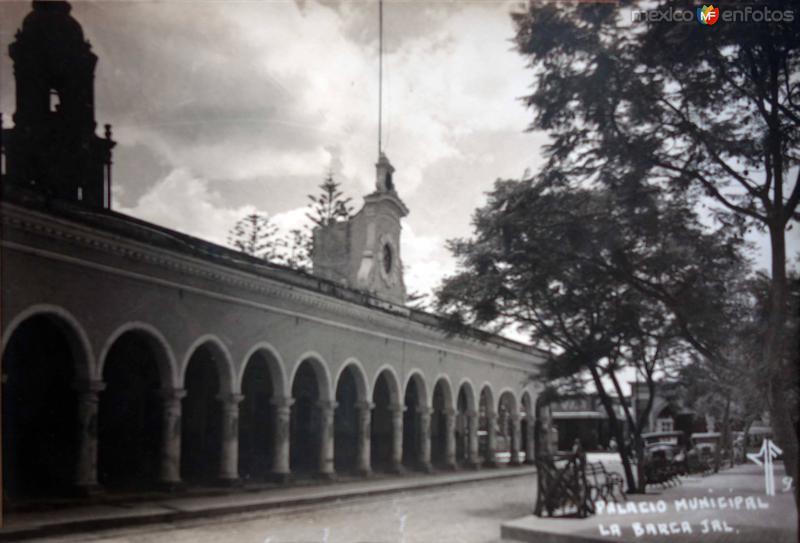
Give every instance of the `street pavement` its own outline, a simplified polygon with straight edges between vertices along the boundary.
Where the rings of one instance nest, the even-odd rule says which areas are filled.
[[[41,542],[151,543],[159,542],[178,543],[465,543],[499,542],[499,527],[502,522],[521,517],[531,512],[535,492],[535,475],[529,473],[521,476],[361,498],[355,498],[320,504],[225,516],[77,534],[31,540]]]

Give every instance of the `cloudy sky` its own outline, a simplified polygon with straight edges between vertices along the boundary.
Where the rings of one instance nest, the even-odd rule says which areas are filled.
[[[114,153],[114,205],[117,210],[221,244],[236,220],[253,211],[268,212],[285,231],[304,220],[307,200],[330,169],[358,207],[362,196],[373,190],[377,144],[378,8],[374,0],[332,2],[311,0],[73,1],[73,11],[99,58],[96,86],[97,122],[112,124],[118,145]],[[527,168],[537,170],[545,136],[524,131],[531,117],[520,101],[533,77],[511,45],[513,30],[509,13],[519,3],[491,0],[470,2],[386,1],[385,6],[384,149],[396,168],[395,184],[411,212],[404,225],[402,250],[409,290],[427,292],[455,265],[445,249],[445,240],[470,233],[470,216],[497,178],[519,177]],[[5,51],[31,3],[1,0],[0,9],[0,108],[9,124],[14,102],[11,63]],[[789,241],[797,247],[797,231]],[[758,264],[768,265],[763,254]]]
[[[373,190],[377,147],[378,9],[375,1],[175,1],[75,1],[72,10],[99,58],[96,83],[97,123],[111,123],[118,145],[114,152],[114,205],[120,211],[216,242],[225,243],[227,232],[237,219],[252,211],[268,212],[285,229],[304,219],[307,200],[330,168],[359,208],[362,196]],[[526,93],[531,77],[522,58],[512,50],[513,27],[508,13],[516,4],[505,2],[386,2],[384,9],[384,149],[396,169],[395,184],[411,212],[404,225],[403,253],[409,290],[428,291],[454,266],[444,246],[446,238],[468,235],[470,215],[497,177],[516,177],[539,163],[543,135],[524,133],[530,118],[518,98]],[[0,2],[0,37],[2,85],[0,104],[7,123],[13,108],[13,87],[7,47],[31,3]]]

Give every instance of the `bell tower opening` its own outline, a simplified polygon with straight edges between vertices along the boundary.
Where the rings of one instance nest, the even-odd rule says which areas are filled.
[[[60,96],[57,90],[53,89],[50,89],[49,98],[50,107],[49,109],[51,113],[57,113],[60,108]]]

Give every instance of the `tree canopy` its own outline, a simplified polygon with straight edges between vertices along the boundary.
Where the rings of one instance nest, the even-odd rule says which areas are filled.
[[[459,273],[447,279],[438,293],[439,308],[454,315],[455,321],[497,327],[516,325],[529,333],[533,342],[554,352],[539,377],[546,381],[567,377],[586,370],[605,407],[618,443],[626,442],[612,405],[612,394],[622,399],[623,387],[618,378],[620,368],[633,366],[651,387],[659,367],[681,338],[716,356],[724,339],[716,331],[728,309],[730,279],[744,268],[739,249],[741,240],[723,230],[708,233],[685,201],[634,182],[614,187],[579,188],[552,181],[545,174],[533,179],[497,182],[485,205],[474,214],[475,235],[469,239],[453,240],[449,246],[461,265]],[[634,434],[640,433],[647,415],[626,412],[625,416]],[[622,451],[631,490],[638,488],[630,472],[626,451]],[[605,389],[610,379],[611,391]]]
[[[531,3],[527,11],[514,14],[517,49],[528,59],[534,81],[532,93],[524,99],[533,112],[532,129],[545,130],[552,137],[543,176],[574,186],[596,183],[611,187],[634,180],[685,199],[695,208],[704,207],[731,233],[757,229],[769,234],[771,259],[767,324],[761,346],[772,423],[790,475],[797,479],[798,438],[797,361],[788,362],[782,354],[798,330],[789,326],[786,231],[797,221],[800,196],[800,16],[777,21],[723,20],[711,27],[693,23],[638,23],[624,20],[632,15],[624,9],[686,10],[685,2],[669,1],[655,3],[627,2],[623,5]],[[761,8],[784,11],[793,8],[791,1],[773,0],[760,3]],[[698,342],[695,346],[706,356],[714,355]]]

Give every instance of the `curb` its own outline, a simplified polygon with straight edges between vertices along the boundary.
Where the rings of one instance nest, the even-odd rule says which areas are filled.
[[[0,529],[0,541],[16,541],[51,536],[161,523],[169,523],[200,518],[220,517],[228,515],[319,504],[355,498],[384,495],[402,492],[452,486],[470,483],[531,475],[535,474],[535,467],[503,469],[489,475],[484,472],[466,473],[461,477],[442,480],[427,480],[423,478],[411,483],[399,479],[395,483],[375,488],[352,488],[336,492],[335,486],[313,487],[314,489],[325,488],[331,490],[322,495],[300,496],[281,500],[279,491],[270,495],[265,501],[231,505],[219,505],[189,510],[176,509],[169,511],[73,520]],[[165,508],[170,506],[162,504]]]

